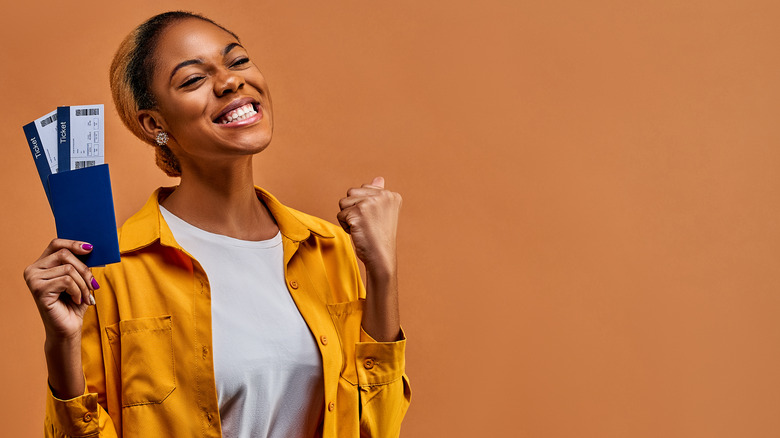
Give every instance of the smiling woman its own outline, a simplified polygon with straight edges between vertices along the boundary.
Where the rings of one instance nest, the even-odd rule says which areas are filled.
[[[178,154],[173,153],[168,145],[156,142],[157,133],[166,131],[156,123],[162,110],[173,110],[177,113],[189,108],[195,110],[202,107],[210,93],[218,93],[217,98],[236,99],[230,87],[240,87],[242,94],[255,94],[244,98],[265,121],[268,136],[260,145],[267,146],[272,134],[271,103],[267,85],[258,68],[250,60],[237,35],[207,18],[183,12],[172,12],[155,16],[134,30],[120,45],[111,67],[112,93],[119,113],[125,125],[138,137],[156,148],[158,165],[170,176],[181,176]],[[215,74],[220,67],[231,75],[223,79]],[[238,102],[234,101],[221,110],[229,113]],[[209,120],[215,122],[225,115],[220,113]],[[261,98],[265,101],[265,116],[261,108]],[[164,57],[150,55],[157,52],[168,54]],[[169,115],[170,123],[174,122],[173,115]],[[228,87],[218,91],[215,87]],[[217,85],[214,80],[223,80]]]
[[[397,436],[411,396],[404,368],[405,337],[400,327],[396,273],[396,233],[401,197],[385,188],[381,177],[352,190],[339,203],[341,228],[287,207],[253,183],[252,158],[268,146],[274,129],[269,86],[236,35],[205,17],[181,11],[156,15],[135,29],[122,43],[111,66],[112,93],[122,121],[135,135],[156,148],[157,164],[169,175],[182,177],[179,186],[157,189],[143,208],[120,229],[121,263],[90,270],[75,257],[93,250],[89,243],[54,239],[40,258],[25,270],[25,278],[37,304],[46,330],[46,354],[50,387],[45,424],[46,436],[145,436],[328,437]],[[360,277],[353,243],[368,275],[365,285]]]

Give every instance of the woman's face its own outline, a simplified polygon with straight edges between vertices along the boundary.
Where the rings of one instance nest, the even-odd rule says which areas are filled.
[[[270,95],[264,78],[245,50],[232,35],[217,26],[199,19],[185,19],[170,25],[163,31],[154,54],[155,68],[152,80],[152,90],[157,102],[157,109],[139,112],[139,118],[148,132],[163,130],[170,134],[169,146],[185,169],[188,165],[203,166],[226,162],[239,156],[245,156],[261,152],[270,142],[273,128]]]

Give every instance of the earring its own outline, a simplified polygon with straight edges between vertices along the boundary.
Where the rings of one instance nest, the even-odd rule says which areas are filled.
[[[156,142],[159,146],[163,146],[167,144],[169,138],[167,133],[163,131],[162,131],[157,134],[156,138]]]

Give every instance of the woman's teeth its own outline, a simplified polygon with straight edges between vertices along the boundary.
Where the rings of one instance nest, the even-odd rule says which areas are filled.
[[[255,111],[253,105],[250,103],[238,108],[234,110],[222,117],[219,121],[220,124],[225,124],[237,121],[241,121],[258,113]]]

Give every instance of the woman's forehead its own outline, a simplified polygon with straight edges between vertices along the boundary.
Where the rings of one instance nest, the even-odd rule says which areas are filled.
[[[188,18],[171,24],[162,32],[155,51],[156,58],[160,64],[175,63],[182,60],[203,58],[220,55],[225,47],[238,41],[233,35],[218,26],[206,21],[195,18]]]

